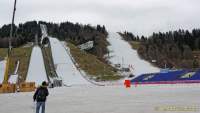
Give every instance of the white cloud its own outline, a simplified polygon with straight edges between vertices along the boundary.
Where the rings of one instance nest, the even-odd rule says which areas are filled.
[[[122,31],[127,30],[139,35],[143,34],[148,35],[153,32],[173,30],[181,28],[185,29],[189,29],[196,28],[200,27],[200,10],[199,6],[200,2],[199,0],[72,0],[74,1],[68,0],[18,0],[17,2],[16,23],[23,22],[30,20],[42,20],[56,22],[69,21],[95,25],[98,24],[102,24],[106,25],[107,29],[111,31]],[[0,0],[0,26],[10,23],[12,15],[12,9],[14,0]]]

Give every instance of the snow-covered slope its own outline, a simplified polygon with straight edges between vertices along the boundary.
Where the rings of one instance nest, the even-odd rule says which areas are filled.
[[[5,62],[6,63],[5,59],[4,61],[0,61],[0,84],[3,82],[4,78],[5,64],[6,66]]]
[[[131,65],[133,66],[134,70],[133,69],[133,74],[135,74],[137,76],[141,74],[146,73],[159,72],[160,69],[153,66],[151,64],[144,60],[140,59],[137,53],[137,51],[132,49],[128,42],[124,41],[120,36],[118,33],[109,33],[108,39],[107,39],[110,44],[111,44],[108,48],[110,52],[111,50],[110,56],[114,56],[110,58],[109,61],[114,64],[122,64],[126,66]]]
[[[41,81],[47,81],[47,76],[44,63],[42,52],[40,47],[39,46],[35,46],[32,51],[30,62],[27,76],[26,81],[29,82],[34,82],[37,84],[35,85],[39,85],[43,82]]]
[[[84,79],[73,63],[67,51],[69,50],[66,48],[65,47],[59,40],[55,38],[49,37],[50,42],[52,51],[52,54],[54,62],[56,69],[57,74],[62,78],[64,84],[69,85],[74,85],[91,84],[86,80]]]

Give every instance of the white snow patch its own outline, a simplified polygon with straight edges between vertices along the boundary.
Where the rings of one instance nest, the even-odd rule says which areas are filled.
[[[4,60],[2,61],[0,61],[0,84],[3,82],[4,78],[4,74],[6,65],[6,61]]]
[[[133,74],[137,76],[141,74],[148,73],[159,72],[160,70],[160,69],[153,66],[151,64],[144,60],[140,59],[136,50],[132,49],[129,43],[123,40],[119,34],[117,33],[109,33],[108,40],[107,38],[108,42],[112,45],[108,46],[109,51],[111,51],[110,56],[114,56],[109,59],[109,61],[113,64],[122,64],[122,66],[127,66],[128,68],[128,65],[132,65],[134,69],[133,72]]]
[[[57,74],[62,78],[64,84],[69,85],[76,85],[91,84],[88,81],[83,78],[83,77],[80,73],[78,69],[77,69],[72,61],[72,60],[69,54],[70,54],[69,49],[67,46],[66,49],[64,45],[62,45],[62,44],[58,39],[49,37],[52,51],[52,54],[54,62],[56,69]]]
[[[8,82],[11,83],[16,84],[17,83],[18,75],[11,75],[9,78]]]
[[[35,46],[32,51],[30,62],[27,76],[26,81],[29,82],[34,82],[37,84],[35,85],[39,85],[43,82],[41,81],[47,81],[47,76],[44,63],[42,52],[40,47],[39,46]]]

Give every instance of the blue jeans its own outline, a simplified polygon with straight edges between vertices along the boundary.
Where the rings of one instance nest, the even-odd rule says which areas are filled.
[[[45,113],[45,102],[37,102],[36,105],[36,113],[39,113],[40,109],[41,108],[42,108],[41,113]]]

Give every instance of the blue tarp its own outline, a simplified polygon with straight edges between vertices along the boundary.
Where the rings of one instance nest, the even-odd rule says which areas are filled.
[[[143,74],[131,80],[131,82],[151,82],[166,81],[171,81],[186,80],[200,80],[200,70],[199,70],[195,72],[194,72],[187,70],[174,70],[176,71],[172,71],[161,73],[155,73],[147,74]]]
[[[191,73],[193,72],[185,73],[190,76],[184,77],[184,75],[180,76],[181,77],[177,79],[180,80],[200,80],[200,70],[197,71],[193,73],[195,74]]]

